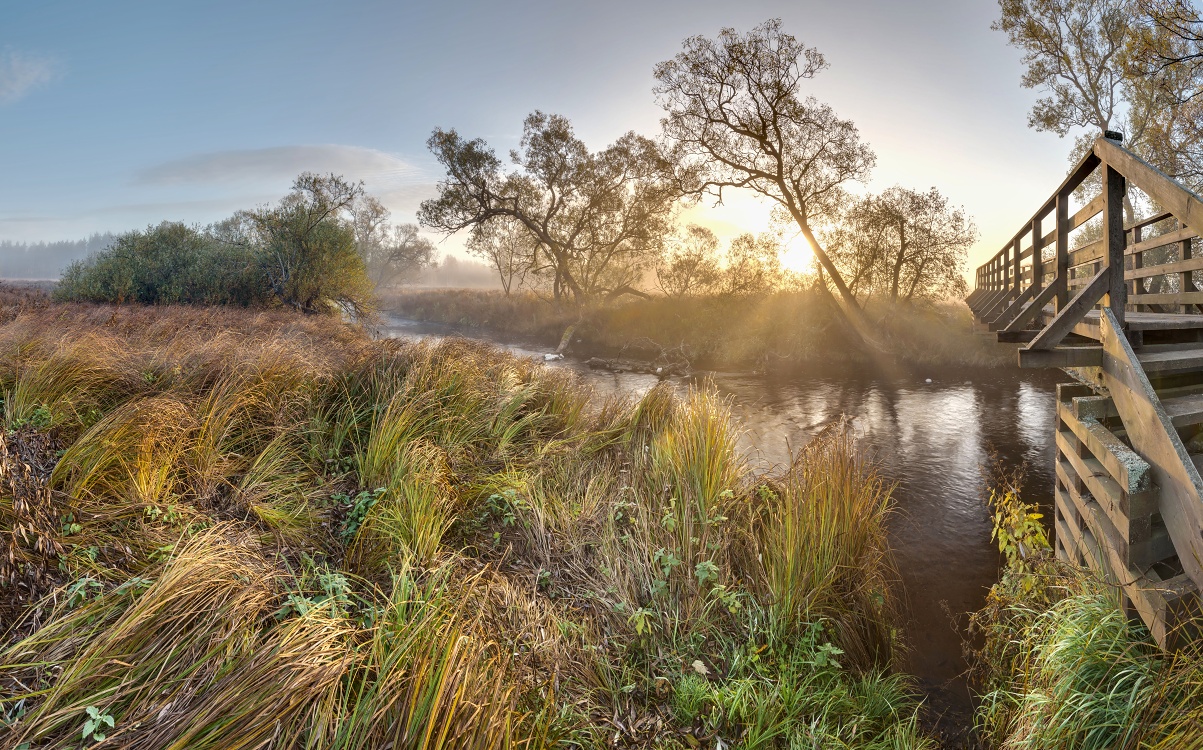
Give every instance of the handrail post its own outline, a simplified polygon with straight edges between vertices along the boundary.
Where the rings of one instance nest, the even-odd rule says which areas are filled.
[[[1062,311],[1068,303],[1069,217],[1069,199],[1070,195],[1068,191],[1062,191],[1057,194],[1055,211],[1056,219],[1056,236],[1055,277],[1053,283],[1057,285],[1055,306],[1058,313]]]
[[[1031,229],[1032,243],[1032,285],[1036,290],[1040,290],[1043,285],[1043,265],[1041,241],[1042,240],[1041,227],[1041,219],[1037,215],[1033,220]]]
[[[1124,326],[1127,287],[1124,278],[1124,254],[1126,239],[1123,217],[1123,199],[1126,191],[1124,176],[1108,164],[1104,163],[1103,170],[1104,217],[1103,222],[1104,259],[1109,269],[1108,304],[1120,326]]]
[[[1020,242],[1017,236],[1011,243],[1012,271],[1012,287],[1016,296],[1021,293],[1022,281]]]

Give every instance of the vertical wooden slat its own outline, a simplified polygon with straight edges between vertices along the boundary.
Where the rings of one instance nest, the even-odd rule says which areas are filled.
[[[1056,219],[1056,246],[1055,277],[1053,283],[1057,285],[1056,298],[1056,311],[1061,312],[1068,302],[1068,279],[1069,233],[1068,229],[1069,219],[1069,200],[1070,196],[1068,191],[1063,191],[1057,194],[1055,211]]]
[[[1131,286],[1129,290],[1129,294],[1137,294],[1142,293],[1143,289],[1144,279],[1140,278],[1132,279]],[[1135,253],[1132,257],[1132,269],[1140,269],[1143,265],[1143,253]],[[1134,227],[1132,231],[1133,235],[1132,243],[1135,244],[1140,242],[1142,238],[1142,227]],[[1139,305],[1133,305],[1133,311],[1139,311]]]
[[[1123,200],[1125,192],[1125,181],[1123,175],[1109,165],[1103,164],[1103,183],[1104,206],[1103,215],[1103,225],[1104,261],[1110,269],[1110,275],[1108,289],[1108,304],[1120,326],[1124,324],[1126,296],[1126,285],[1123,277],[1125,240],[1125,234],[1123,218]]]
[[[1192,292],[1196,290],[1193,280],[1192,272],[1186,271],[1181,274],[1180,280],[1179,291],[1182,293]],[[1188,239],[1180,242],[1180,260],[1184,261],[1190,259],[1192,255],[1192,240]],[[1180,312],[1185,313],[1191,312],[1191,305],[1182,304]],[[1178,228],[1180,231],[1185,226],[1181,220],[1177,220]]]
[[[1012,288],[1017,297],[1022,290],[1021,256],[1020,247],[1020,240],[1021,234],[1011,241],[1012,272]]]
[[[1042,237],[1040,216],[1036,216],[1033,221],[1031,230],[1032,244],[1032,283],[1036,290],[1042,289],[1043,283],[1043,259],[1042,261],[1043,248],[1040,246]]]

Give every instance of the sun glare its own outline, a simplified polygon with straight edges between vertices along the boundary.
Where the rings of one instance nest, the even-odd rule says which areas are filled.
[[[782,266],[787,270],[799,273],[811,270],[814,260],[814,252],[803,235],[799,233],[784,243],[784,250],[781,257]]]

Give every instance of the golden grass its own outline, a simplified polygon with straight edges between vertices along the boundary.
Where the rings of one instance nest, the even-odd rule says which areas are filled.
[[[780,477],[757,477],[742,457],[726,403],[704,388],[679,397],[663,386],[636,400],[599,400],[572,375],[474,343],[375,341],[329,318],[195,308],[110,308],[58,305],[20,311],[0,328],[0,390],[6,421],[0,443],[1,610],[11,624],[0,647],[0,750],[81,744],[145,748],[378,748],[684,747],[710,736],[780,748],[818,735],[849,746],[927,746],[914,729],[915,701],[893,669],[884,522],[889,494],[841,432],[824,437]],[[689,716],[673,709],[674,695],[701,680],[703,689]],[[785,700],[788,684],[826,698]]]

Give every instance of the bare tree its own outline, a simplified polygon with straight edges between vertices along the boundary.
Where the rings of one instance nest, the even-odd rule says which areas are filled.
[[[722,293],[730,295],[747,295],[764,294],[776,290],[784,278],[780,261],[781,245],[776,237],[767,233],[756,235],[746,233],[733,238],[728,248],[725,267],[721,276],[720,285]]]
[[[419,226],[412,224],[392,225],[389,220],[391,213],[374,196],[362,195],[354,203],[351,210],[351,221],[357,248],[364,260],[369,276],[377,288],[413,281],[425,269],[434,264],[435,249],[433,243],[419,235]]]
[[[977,237],[977,229],[962,208],[951,207],[945,197],[934,188],[924,192],[893,186],[879,195],[870,195],[856,201],[847,209],[837,229],[832,231],[829,244],[838,263],[852,281],[853,289],[874,293],[895,302],[908,302],[921,298],[940,299],[967,292],[964,276],[968,251]]]
[[[538,249],[532,270],[549,272],[556,300],[570,296],[577,304],[629,294],[647,296],[635,286],[658,256],[663,239],[670,234],[670,223],[679,194],[672,168],[653,141],[630,132],[601,152],[589,152],[564,117],[536,112],[527,118],[520,149],[510,153],[519,170],[504,174],[499,160],[481,139],[466,141],[454,131],[435,130],[427,144],[448,173],[438,186],[439,197],[424,202],[418,215],[422,224],[447,234],[501,219],[515,220],[527,229]]]
[[[688,190],[697,195],[712,194],[720,201],[725,188],[747,188],[773,201],[779,218],[796,224],[841,297],[843,310],[863,337],[869,328],[855,298],[811,228],[836,213],[847,183],[866,179],[876,159],[851,121],[840,119],[830,107],[802,94],[803,84],[827,66],[822,55],[783,31],[780,20],[769,20],[745,34],[725,27],[715,40],[697,35],[686,40],[678,56],[655,67],[657,100],[667,113],[662,126]]]
[[[538,242],[525,226],[511,218],[497,218],[474,227],[467,245],[468,251],[483,260],[496,272],[506,296],[521,287],[528,273],[535,264],[538,251]]]
[[[691,225],[685,228],[682,236],[675,239],[656,266],[656,275],[658,286],[668,297],[686,297],[711,292],[717,287],[721,274],[718,263],[718,239],[711,230],[697,225]]]

